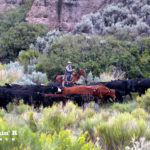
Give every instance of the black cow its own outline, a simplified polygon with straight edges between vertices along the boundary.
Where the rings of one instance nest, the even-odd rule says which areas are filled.
[[[53,85],[19,85],[15,84],[9,85],[11,84],[6,84],[5,88],[6,87],[7,88],[14,89],[25,90],[29,90],[34,92],[47,93],[53,93],[53,94],[57,92],[58,90],[57,86]]]
[[[49,104],[44,94],[46,93],[53,94],[58,92],[58,88],[56,86],[52,86],[36,85],[24,85],[26,86],[14,84],[13,85],[7,84],[5,86],[1,86],[0,89],[0,107],[4,107],[6,110],[6,106],[10,101],[11,103],[14,99],[18,100],[23,99],[25,104],[29,104],[30,105],[34,104],[35,107],[39,107],[41,103],[42,104],[45,106],[47,106]]]
[[[137,91],[139,94],[140,97],[141,95],[146,93],[145,92],[149,87],[150,89],[150,78],[145,78],[143,79],[138,79],[136,87]]]

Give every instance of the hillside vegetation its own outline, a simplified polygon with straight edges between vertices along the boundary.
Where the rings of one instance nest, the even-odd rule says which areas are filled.
[[[51,30],[43,25],[29,23],[25,21],[26,14],[31,6],[25,3],[20,8],[4,13],[0,15],[0,63],[0,85],[7,83],[14,83],[23,85],[30,84],[46,84],[54,79],[57,74],[64,74],[64,70],[68,60],[72,61],[72,64],[76,71],[82,68],[94,78],[92,74],[95,76],[108,75],[104,73],[123,72],[123,77],[128,78],[137,78],[150,77],[150,0],[106,0],[106,7],[102,13],[89,14],[83,17],[81,21],[75,25],[73,32],[69,33],[62,33],[57,30]],[[150,89],[145,94],[138,98],[135,92],[133,102],[127,100],[122,104],[117,103],[100,106],[94,103],[87,104],[84,109],[77,106],[69,101],[64,107],[61,103],[45,108],[41,107],[36,110],[30,106],[26,105],[20,99],[20,104],[10,103],[7,106],[7,112],[1,108],[0,111],[0,131],[9,132],[8,135],[0,135],[0,149],[3,150],[68,150],[143,150],[150,149],[150,96]],[[13,130],[18,135],[12,135]]]
[[[149,77],[149,51],[150,47],[149,28],[149,0],[144,0],[139,3],[139,1],[126,1],[106,1],[107,6],[102,13],[91,14],[84,16],[80,23],[76,25],[72,33],[63,34],[58,31],[48,31],[46,26],[33,24],[25,22],[26,13],[27,13],[31,6],[31,2],[28,4],[27,2],[19,8],[3,14],[0,20],[0,58],[1,62],[5,63],[16,60],[20,62],[24,66],[36,64],[38,70],[47,74],[49,80],[51,80],[58,74],[63,74],[66,63],[69,60],[73,62],[73,66],[76,70],[83,68],[88,72],[92,71],[95,77],[106,71],[112,71],[116,70],[126,72],[126,78]],[[101,33],[97,33],[97,31],[106,31],[106,28],[114,29],[115,26],[114,32]],[[89,28],[89,21],[92,26]],[[100,27],[104,24],[103,28]]]

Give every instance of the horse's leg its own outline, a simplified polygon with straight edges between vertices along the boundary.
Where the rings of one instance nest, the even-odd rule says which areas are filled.
[[[64,75],[63,74],[62,79],[61,83],[62,81],[62,87],[66,87],[65,86],[66,75]]]
[[[63,80],[62,83],[62,87],[66,86],[65,85],[65,80]]]

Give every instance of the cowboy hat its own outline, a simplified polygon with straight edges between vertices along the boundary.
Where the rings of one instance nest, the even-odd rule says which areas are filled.
[[[69,61],[67,63],[69,64],[73,62]]]

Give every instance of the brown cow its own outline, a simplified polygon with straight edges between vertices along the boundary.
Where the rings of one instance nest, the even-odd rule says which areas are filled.
[[[112,97],[110,98],[114,99],[116,98],[115,94],[115,90],[107,88],[107,87],[101,84],[100,85],[92,86],[87,86],[83,85],[71,87],[64,87],[62,90],[62,94],[45,94],[45,97],[53,96],[62,97],[66,97],[71,94],[76,94],[87,95],[91,95],[96,96],[103,101],[102,102],[103,104],[106,97]]]

